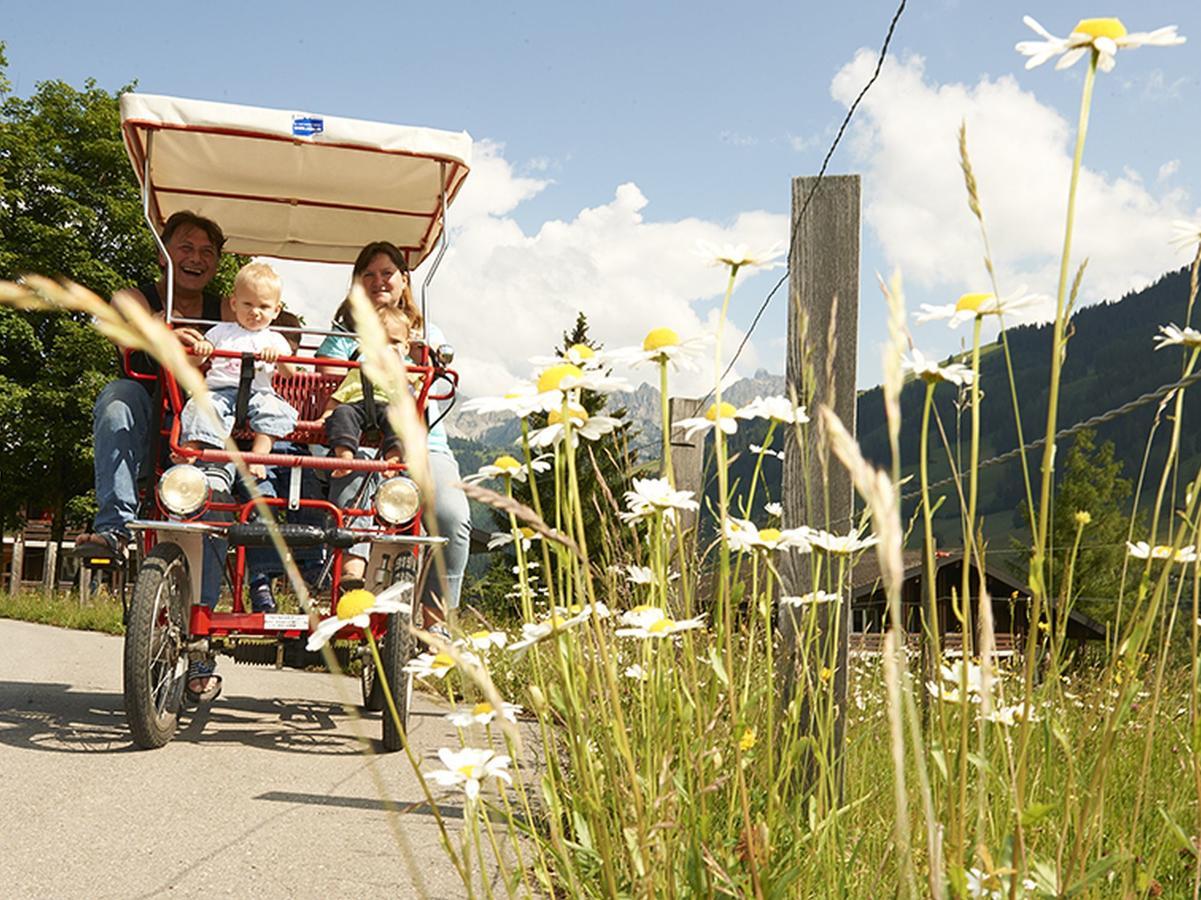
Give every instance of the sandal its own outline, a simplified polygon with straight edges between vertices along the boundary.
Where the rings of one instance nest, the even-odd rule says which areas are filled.
[[[92,559],[108,562],[125,558],[129,538],[118,532],[100,532],[92,533],[84,532],[76,537],[73,548],[71,552],[73,557]]]
[[[185,688],[185,696],[192,704],[211,703],[220,696],[222,689],[222,676],[215,674],[216,662],[211,660],[198,660],[189,666]]]

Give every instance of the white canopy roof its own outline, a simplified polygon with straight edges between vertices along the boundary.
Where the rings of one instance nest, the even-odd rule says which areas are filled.
[[[449,206],[470,169],[471,139],[467,133],[385,124],[337,117],[127,92],[120,99],[125,146],[139,180],[144,181],[149,153],[150,214],[160,228],[172,213],[186,209],[217,221],[227,236],[226,250],[242,254],[327,262],[352,262],[361,247],[375,240],[389,240],[406,252],[411,270],[429,254],[441,234],[443,189]]]

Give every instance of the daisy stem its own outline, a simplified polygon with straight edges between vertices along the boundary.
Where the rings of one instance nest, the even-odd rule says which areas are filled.
[[[663,466],[664,475],[673,491],[675,488],[675,481],[671,453],[671,437],[670,404],[668,393],[668,381],[667,360],[664,356],[659,362],[660,374],[661,411],[662,422]]]

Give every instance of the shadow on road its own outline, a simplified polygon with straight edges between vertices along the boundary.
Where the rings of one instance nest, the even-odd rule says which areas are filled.
[[[226,695],[210,706],[182,711],[175,740],[207,744],[234,744],[276,751],[346,755],[362,753],[362,740],[354,736],[349,720],[353,713],[336,703],[296,699],[264,699]],[[116,753],[134,750],[125,720],[121,693],[74,689],[71,684],[10,681],[0,681],[0,743],[19,748],[68,753]],[[360,714],[364,720],[360,729],[374,736],[379,730],[378,714]]]
[[[270,791],[253,797],[253,799],[276,802],[346,808],[350,809],[432,815],[432,809],[427,803],[421,802],[410,804],[365,797],[332,795],[283,791]],[[437,809],[442,818],[463,819],[464,813],[462,806],[450,806],[438,804]]]

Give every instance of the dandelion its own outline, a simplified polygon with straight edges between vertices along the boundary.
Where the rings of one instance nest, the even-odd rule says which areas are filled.
[[[798,608],[806,607],[817,604],[837,602],[841,599],[837,593],[832,593],[820,590],[796,596],[783,596],[778,599],[781,604]]]
[[[773,450],[763,446],[751,443],[748,449],[755,454],[761,454],[774,457],[782,461],[784,460],[784,451]]]
[[[378,595],[363,589],[347,591],[339,598],[336,614],[323,620],[309,635],[306,646],[309,651],[315,651],[326,645],[333,636],[347,626],[354,626],[362,629],[369,628],[371,615],[409,612],[409,605],[396,599],[411,590],[411,584],[403,583],[392,586]]]
[[[790,400],[783,396],[774,396],[766,398],[757,397],[748,405],[737,410],[735,416],[742,419],[762,419],[791,425],[808,423],[809,419],[803,406],[794,406]]]
[[[467,709],[459,710],[446,714],[446,718],[457,727],[465,728],[474,724],[483,725],[488,725],[495,720],[498,714],[505,719],[515,724],[522,709],[520,705],[504,702],[499,712],[488,701],[482,701]]]
[[[684,429],[686,438],[690,441],[695,434],[705,432],[716,427],[729,436],[737,432],[737,410],[732,404],[723,401],[719,404],[712,404],[703,416],[683,419],[673,424],[674,428]]]
[[[493,648],[503,649],[508,642],[508,635],[502,631],[477,630],[467,635],[463,640],[464,645],[476,651],[485,652]]]
[[[706,241],[697,241],[697,254],[709,261],[711,265],[728,267],[736,271],[742,268],[755,268],[772,269],[784,265],[778,259],[785,254],[785,244],[778,242],[770,247],[754,251],[744,244],[733,245],[729,244],[719,246]]]
[[[687,630],[703,628],[703,616],[678,621],[670,619],[664,615],[643,626],[633,626],[616,629],[616,636],[633,637],[644,639],[661,639],[670,637]]]
[[[1030,294],[1023,286],[1012,294],[999,299],[993,293],[969,293],[962,295],[956,303],[941,306],[921,305],[922,312],[917,315],[917,321],[922,322],[945,319],[952,328],[976,318],[989,315],[1008,316],[1017,314],[1034,315],[1048,307],[1051,300],[1044,295]]]
[[[822,683],[829,683],[833,675],[833,670],[827,666],[822,666],[819,673],[819,677]]]
[[[750,552],[754,550],[763,550],[772,551],[780,549],[795,549],[801,552],[808,552],[810,548],[804,528],[782,530],[770,527],[760,530],[751,522],[731,517],[725,524],[723,531],[731,549],[740,552]]]
[[[621,518],[627,522],[632,522],[661,513],[672,517],[675,511],[693,511],[699,508],[698,502],[693,499],[693,492],[673,489],[666,478],[644,479],[634,478],[633,488],[625,493],[625,499],[630,511],[620,513]]]
[[[875,535],[861,537],[858,529],[853,529],[845,536],[836,535],[822,530],[802,527],[805,538],[812,547],[819,548],[832,555],[850,555],[875,545],[879,541]]]
[[[623,362],[633,366],[646,364],[671,365],[678,370],[695,370],[697,366],[693,360],[713,338],[710,334],[703,334],[682,340],[676,331],[667,327],[660,327],[651,330],[645,337],[641,347],[622,348],[611,353],[610,358],[616,362]]]
[[[739,749],[744,752],[751,750],[755,745],[757,741],[757,735],[755,729],[747,727],[739,740]]]
[[[950,363],[940,366],[937,361],[927,357],[919,350],[914,348],[909,355],[902,358],[902,368],[929,384],[946,382],[959,386],[970,386],[974,377],[970,367],[960,363]]]
[[[1196,548],[1188,546],[1177,549],[1166,545],[1157,545],[1153,547],[1143,540],[1133,543],[1127,541],[1126,546],[1130,556],[1141,559],[1171,560],[1176,563],[1187,564],[1196,562]]]
[[[431,770],[427,776],[440,785],[446,787],[461,786],[469,801],[475,801],[479,794],[482,782],[489,778],[496,778],[512,784],[511,774],[507,771],[511,759],[507,756],[496,755],[493,750],[467,747],[457,751],[442,747],[438,752],[439,758],[446,768],[442,770]]]
[[[622,420],[612,417],[600,415],[590,415],[581,404],[570,402],[567,409],[567,417],[570,421],[573,436],[577,436],[590,441],[596,441],[625,424]],[[531,431],[528,437],[530,446],[537,449],[559,444],[566,435],[566,428],[562,409],[552,409],[548,415],[548,422],[545,427]]]
[[[1029,57],[1025,68],[1032,69],[1057,56],[1061,57],[1055,68],[1063,69],[1071,66],[1091,49],[1097,53],[1097,68],[1104,72],[1112,71],[1116,61],[1116,54],[1119,49],[1131,49],[1142,46],[1170,46],[1185,43],[1185,38],[1177,35],[1175,26],[1162,27],[1151,32],[1128,33],[1122,22],[1116,18],[1093,18],[1080,20],[1067,38],[1059,38],[1051,34],[1038,22],[1030,16],[1024,16],[1023,22],[1045,39],[1040,41],[1021,41],[1016,46],[1015,50]]]
[[[1201,222],[1193,222],[1181,220],[1177,220],[1172,223],[1173,227],[1173,236],[1170,242],[1173,246],[1179,249],[1193,251],[1196,246],[1201,243]]]
[[[469,484],[476,483],[493,478],[515,479],[522,482],[526,482],[528,470],[538,473],[548,471],[550,467],[547,456],[541,456],[531,461],[528,466],[522,463],[512,456],[506,454],[497,457],[492,463],[482,466],[476,473],[466,476],[463,481]]]
[[[1156,350],[1171,346],[1182,346],[1192,348],[1201,347],[1201,332],[1191,327],[1180,328],[1174,324],[1159,327],[1160,334],[1155,337]]]

